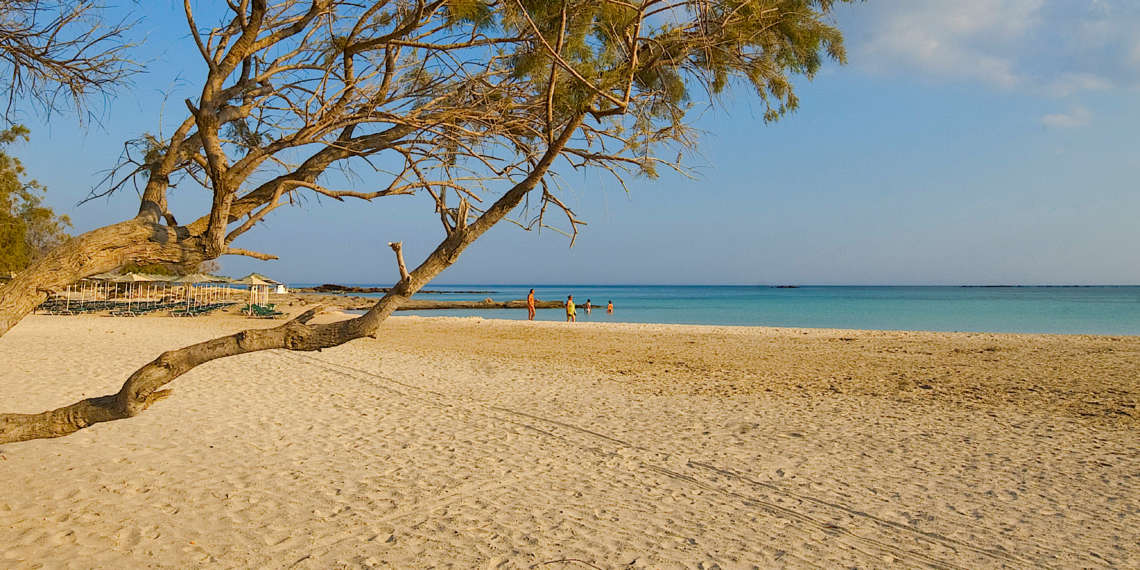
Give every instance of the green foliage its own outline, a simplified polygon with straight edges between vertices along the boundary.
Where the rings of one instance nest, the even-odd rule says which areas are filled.
[[[494,26],[494,14],[490,6],[482,0],[446,0],[448,24],[460,23],[473,25],[477,29],[487,29]]]
[[[562,45],[562,60],[589,84],[574,80],[541,41],[520,43],[509,55],[512,75],[540,87],[548,82],[553,66],[559,79],[554,90],[554,116],[582,111],[592,101],[592,111],[624,110],[608,129],[626,142],[626,151],[643,158],[642,174],[655,176],[650,157],[660,145],[689,145],[686,115],[696,95],[715,98],[735,83],[750,86],[764,105],[764,120],[773,122],[799,106],[790,75],[813,76],[828,58],[843,63],[846,57],[841,32],[826,20],[838,0],[683,0],[676,2],[617,2],[602,0],[520,0],[527,13],[518,10],[518,0],[498,4],[497,13],[501,26],[522,36],[533,35],[536,27],[548,46]],[[634,89],[624,91],[631,77]],[[625,109],[620,109],[615,101],[625,101]],[[639,5],[646,15],[639,19]],[[594,97],[600,91],[606,99]]]
[[[68,238],[65,229],[70,227],[70,221],[67,216],[56,216],[52,210],[42,205],[42,196],[46,189],[35,180],[24,180],[25,171],[20,161],[6,152],[5,147],[21,139],[28,140],[28,129],[18,125],[0,132],[0,272],[19,271]]]
[[[240,120],[229,123],[224,127],[226,138],[233,144],[241,148],[247,149],[258,148],[270,141],[270,137],[264,133],[257,132],[249,125],[247,120]]]

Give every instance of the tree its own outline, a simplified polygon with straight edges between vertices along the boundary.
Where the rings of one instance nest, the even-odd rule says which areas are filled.
[[[574,235],[581,222],[558,196],[557,169],[603,168],[620,182],[630,175],[654,176],[660,167],[680,168],[675,160],[662,159],[694,143],[685,122],[694,92],[716,96],[736,82],[753,89],[771,121],[798,106],[790,75],[812,76],[826,59],[844,60],[841,33],[826,21],[834,0],[418,0],[391,3],[331,0],[230,1],[219,25],[203,30],[188,1],[184,5],[192,43],[204,61],[200,95],[186,101],[187,115],[168,138],[141,137],[108,183],[107,193],[133,181],[140,185],[140,208],[134,218],[85,233],[60,246],[0,290],[0,335],[46,298],[44,291],[129,263],[195,264],[224,255],[273,256],[234,247],[233,243],[279,207],[307,193],[345,201],[425,192],[432,199],[442,230],[441,242],[415,267],[407,270],[399,242],[391,243],[402,278],[365,315],[332,324],[310,325],[315,308],[276,328],[249,330],[165,353],[130,375],[119,392],[39,414],[0,414],[0,443],[65,435],[99,422],[132,417],[170,393],[162,387],[192,368],[210,360],[266,349],[319,350],[377,333],[379,325],[394,309],[455,261],[469,244],[506,218],[527,229],[548,225],[547,211],[564,214],[567,233]],[[168,192],[198,185],[212,196],[210,210],[183,224],[167,206]],[[383,188],[337,189],[327,184],[329,169],[342,166],[373,168],[389,177]]]
[[[0,6],[0,91],[8,96],[5,118],[11,113],[18,99],[32,103],[47,113],[62,106],[61,96],[78,110],[84,109],[84,103],[92,94],[106,94],[139,68],[123,56],[130,46],[121,40],[130,26],[125,22],[108,25],[100,17],[102,5],[88,0],[5,0]]]
[[[68,216],[56,216],[52,209],[42,206],[42,194],[47,190],[35,180],[24,180],[24,168],[20,161],[6,152],[3,148],[19,139],[28,140],[28,130],[20,125],[0,131],[0,273],[20,271],[69,238],[64,229],[71,226]]]

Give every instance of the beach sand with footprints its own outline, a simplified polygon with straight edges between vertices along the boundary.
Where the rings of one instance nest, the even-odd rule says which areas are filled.
[[[137,418],[94,426],[67,438],[0,445],[0,567],[29,567],[513,568],[986,567],[1137,567],[1140,552],[1140,337],[969,334],[497,321],[477,319],[393,317],[378,336],[317,353],[263,352],[225,359],[195,368],[173,384],[174,394]],[[115,391],[127,375],[162,351],[249,327],[279,324],[227,316],[196,319],[29,316],[0,342],[0,410],[31,413]]]

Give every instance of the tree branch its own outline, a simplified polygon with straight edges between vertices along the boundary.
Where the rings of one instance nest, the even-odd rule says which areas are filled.
[[[198,365],[220,358],[251,352],[276,348],[285,348],[291,350],[317,350],[345,342],[335,326],[311,327],[306,324],[321,310],[319,306],[310,309],[286,323],[271,329],[251,329],[164,353],[132,374],[117,394],[85,399],[70,405],[37,414],[0,414],[0,444],[36,439],[62,437],[95,424],[132,417],[144,411],[159,400],[169,396],[170,391],[159,389]]]
[[[401,280],[405,280],[409,278],[409,274],[405,263],[402,251],[402,242],[389,242],[388,244],[395,254]]]
[[[222,251],[222,255],[237,255],[249,257],[261,260],[276,260],[280,257],[270,254],[262,253],[250,250],[237,248],[227,247]]]

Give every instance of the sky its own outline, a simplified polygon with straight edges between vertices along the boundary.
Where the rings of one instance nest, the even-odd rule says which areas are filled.
[[[848,65],[829,65],[812,80],[796,79],[801,109],[773,124],[763,123],[763,109],[742,90],[699,108],[700,152],[687,163],[695,175],[632,180],[628,192],[600,174],[567,175],[566,201],[587,224],[571,249],[568,238],[552,231],[530,232],[502,223],[470,247],[436,284],[880,284],[884,285],[983,284],[1140,284],[1140,33],[1140,3],[1130,0],[877,0],[840,7],[834,19],[847,38]],[[127,218],[138,208],[133,191],[77,205],[121,155],[123,141],[180,119],[181,99],[191,92],[200,62],[180,17],[180,3],[131,4],[139,17],[140,53],[149,70],[110,100],[95,102],[99,121],[78,127],[73,116],[19,116],[32,130],[32,142],[13,148],[33,176],[48,187],[48,204],[72,217],[78,233]],[[414,265],[442,238],[439,222],[426,195],[361,202],[312,201],[277,212],[234,245],[279,255],[280,261],[222,258],[223,273],[233,275],[257,271],[290,283],[390,283],[399,278],[387,242],[403,240],[409,264]],[[209,198],[203,193],[180,192],[171,201],[180,219],[196,219]]]

